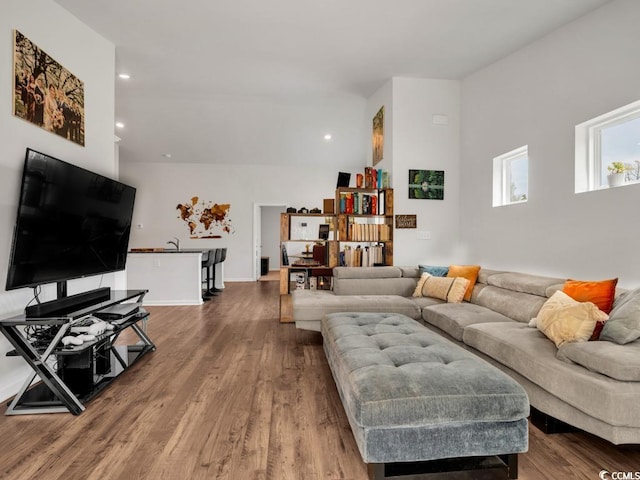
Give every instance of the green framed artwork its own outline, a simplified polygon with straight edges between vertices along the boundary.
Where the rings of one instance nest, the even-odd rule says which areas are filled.
[[[444,200],[444,171],[438,170],[409,170],[409,182],[408,199],[423,199]]]

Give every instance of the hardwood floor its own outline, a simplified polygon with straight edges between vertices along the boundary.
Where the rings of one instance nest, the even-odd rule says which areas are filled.
[[[242,480],[246,479],[301,480],[338,479],[365,480],[367,476],[322,350],[319,333],[299,331],[291,324],[278,324],[279,283],[275,282],[228,283],[225,291],[203,306],[179,307],[151,307],[148,333],[159,348],[131,368],[89,404],[81,416],[66,414],[0,417],[0,478],[15,480],[38,479],[219,479]],[[628,472],[640,471],[640,448],[618,447],[584,433],[545,435],[532,426],[530,430],[530,452],[520,456],[520,479],[597,479],[601,470]]]

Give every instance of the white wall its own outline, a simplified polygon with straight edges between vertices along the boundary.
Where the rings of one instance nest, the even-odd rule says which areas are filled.
[[[334,115],[351,119],[348,131],[362,140],[360,152],[352,152],[352,142],[340,143],[340,131],[333,131],[335,143],[315,145],[317,139],[308,139],[309,148],[319,160],[312,168],[295,161],[301,152],[279,150],[283,157],[281,166],[233,164],[233,152],[217,154],[223,158],[229,158],[229,163],[209,165],[201,163],[171,164],[125,160],[123,150],[120,168],[121,180],[138,187],[131,247],[165,247],[168,240],[178,237],[184,248],[228,247],[224,270],[224,281],[247,281],[253,279],[253,204],[280,205],[323,209],[322,199],[334,197],[338,170],[352,173],[351,187],[355,185],[355,174],[372,164],[371,139],[373,117],[383,104],[385,108],[385,138],[383,160],[375,167],[389,170],[391,184],[395,189],[396,213],[418,214],[418,228],[432,232],[432,241],[417,240],[417,230],[395,230],[394,263],[398,265],[416,265],[420,263],[454,263],[460,256],[456,247],[458,238],[459,160],[459,119],[460,113],[459,82],[436,80],[393,78],[367,100],[351,99],[334,111]],[[230,216],[235,232],[218,239],[191,239],[186,225],[178,216],[176,205],[187,202],[194,195],[207,202],[231,203]],[[407,191],[408,169],[445,169],[445,201],[409,200]],[[286,137],[296,137],[296,131],[308,138],[310,125],[318,125],[312,110],[297,105],[288,115],[297,115],[298,122],[289,122]],[[434,125],[433,118],[435,114],[448,116],[448,125]],[[350,160],[335,167],[334,157],[343,158],[348,151]],[[272,155],[270,142],[263,141],[267,157]],[[271,269],[279,265],[279,256],[271,260]],[[330,112],[324,109],[328,124],[332,123]],[[136,230],[137,223],[144,227]]]
[[[378,169],[387,169],[389,176],[390,186],[394,187],[393,168],[394,164],[393,159],[394,151],[393,147],[394,143],[394,110],[393,87],[393,80],[390,79],[370,97],[367,101],[365,117],[366,117],[366,127],[364,131],[364,136],[362,140],[362,144],[367,146],[366,166],[372,166],[373,152],[372,137],[373,119],[383,105],[384,107],[384,130],[383,159],[374,167]],[[355,187],[355,181],[352,176],[350,187]]]
[[[212,158],[197,158],[196,149],[186,158],[172,158],[173,164],[161,163],[159,152],[171,151],[170,146],[148,145],[149,158],[132,158],[126,146],[136,139],[123,132],[120,153],[120,171],[122,180],[138,187],[131,247],[164,247],[172,237],[178,237],[185,248],[228,248],[224,267],[224,281],[253,281],[255,253],[253,242],[254,205],[285,205],[300,208],[323,208],[323,198],[334,198],[338,171],[362,172],[366,161],[367,144],[361,141],[364,137],[366,100],[358,95],[337,94],[320,97],[298,97],[290,101],[240,97],[218,98],[203,105],[203,137]],[[229,215],[235,230],[233,234],[222,233],[221,239],[191,239],[187,225],[178,218],[176,206],[189,201],[194,195],[206,202],[231,204]],[[270,268],[279,268],[279,253],[271,258]],[[324,141],[324,133],[332,133],[332,141]],[[222,119],[212,120],[211,115],[218,116],[222,112]],[[180,136],[179,120],[175,136]],[[275,228],[279,231],[279,217]],[[143,229],[134,228],[142,223]]]
[[[253,220],[254,204],[283,205],[299,208],[323,208],[322,199],[334,197],[338,170],[320,165],[312,168],[307,166],[244,165],[166,164],[122,163],[120,167],[121,180],[138,187],[130,247],[166,247],[166,242],[174,237],[179,237],[181,248],[208,248],[227,247],[227,256],[224,265],[224,281],[253,281],[254,256],[253,235]],[[229,217],[234,227],[234,234],[221,233],[221,239],[191,239],[187,225],[178,217],[177,204],[186,202],[195,195],[206,202],[230,203]],[[271,260],[271,267],[279,266],[279,257]],[[137,229],[136,224],[143,224],[143,229]],[[359,165],[353,172],[362,170]]]
[[[638,219],[640,184],[574,195],[574,129],[575,125],[640,98],[640,63],[637,58],[640,41],[640,3],[635,0],[618,0],[604,6],[506,58],[466,78],[462,85],[462,182],[461,233],[468,251],[467,260],[488,267],[586,279],[620,278],[620,286],[637,286],[640,282],[640,259],[637,246],[640,230]],[[524,144],[529,144],[529,199],[527,203],[492,209],[492,158]]]
[[[460,102],[460,83],[457,81],[393,77],[393,160],[394,214],[417,214],[417,229],[395,229],[394,234],[394,261],[395,265],[440,264],[447,265],[461,261],[458,249],[459,182]],[[444,200],[408,199],[408,173],[409,169],[430,170],[443,170],[445,174]],[[419,231],[429,232],[431,240],[418,240]],[[434,121],[434,116],[447,121],[446,125]]]
[[[0,81],[0,142],[3,151],[0,157],[0,277],[5,280],[19,193],[21,173],[26,146],[109,176],[114,176],[116,171],[113,142],[114,108],[114,74],[115,52],[114,46],[81,23],[77,19],[50,0],[3,0],[0,10],[0,36],[1,40],[0,57],[1,72]],[[17,29],[85,83],[86,146],[82,147],[33,125],[12,115],[13,76],[12,71],[13,29]],[[7,398],[16,392],[29,369],[20,358],[4,356],[11,348],[3,336],[0,340],[0,399]],[[22,311],[32,296],[31,290],[23,289],[9,292],[0,291],[0,316],[5,317]],[[69,294],[86,289],[114,285],[120,276],[107,275],[69,283]],[[42,299],[54,298],[55,289],[48,288],[43,292]]]
[[[394,77],[376,92],[369,100],[367,106],[367,116],[372,119],[381,106],[385,105],[384,146],[384,159],[375,167],[387,169],[390,173],[390,182],[394,190],[394,214],[415,214],[417,218],[417,229],[394,229],[394,265],[443,264],[457,263],[460,259],[458,222],[459,206],[460,85],[459,81]],[[445,170],[445,200],[421,200],[408,198],[408,173],[410,169]],[[418,231],[429,231],[431,240],[418,240]],[[434,115],[446,117],[447,125],[434,124]],[[367,142],[371,143],[371,128],[369,126]],[[372,164],[370,152],[368,165]]]

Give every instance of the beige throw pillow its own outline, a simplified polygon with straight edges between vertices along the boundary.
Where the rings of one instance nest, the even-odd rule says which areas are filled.
[[[414,292],[413,296],[421,296],[437,298],[452,303],[460,303],[463,299],[467,288],[470,283],[468,279],[457,277],[439,277],[433,276],[427,273],[423,273]]]
[[[422,297],[422,290],[423,286],[427,279],[431,274],[424,272],[423,271],[420,278],[412,295],[414,297]]]
[[[532,323],[559,347],[566,343],[588,341],[591,336],[598,321],[604,322],[608,319],[608,315],[602,311],[592,302],[579,302],[574,300],[562,291],[556,291],[543,305]]]

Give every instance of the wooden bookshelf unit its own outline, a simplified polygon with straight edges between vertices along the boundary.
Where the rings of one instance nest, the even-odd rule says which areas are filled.
[[[297,288],[331,289],[332,268],[339,265],[362,266],[393,265],[393,189],[358,188],[340,187],[335,190],[334,213],[328,214],[292,213],[282,213],[280,219],[281,256],[280,261],[280,323],[293,323],[291,292]],[[319,238],[320,225],[328,225],[329,234],[327,238]]]

